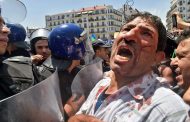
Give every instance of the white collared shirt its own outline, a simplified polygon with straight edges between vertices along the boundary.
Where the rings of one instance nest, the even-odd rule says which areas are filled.
[[[81,113],[94,116],[106,122],[139,122],[152,121],[150,122],[170,121],[183,122],[189,120],[188,113],[189,108],[183,101],[179,96],[169,89],[167,84],[165,83],[163,78],[157,76],[156,74],[150,73],[139,79],[121,88],[113,94],[108,96],[103,102],[95,112],[95,107],[99,96],[110,84],[111,78],[107,77],[99,82],[94,88],[91,92],[88,98],[82,106],[77,114],[81,114]]]

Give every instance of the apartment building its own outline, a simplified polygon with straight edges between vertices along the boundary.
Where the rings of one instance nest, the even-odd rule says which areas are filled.
[[[123,11],[117,10],[112,7],[114,6],[108,5],[103,5],[101,6],[97,6],[82,8],[79,10],[73,10],[57,14],[53,15],[47,15],[45,16],[46,22],[46,28],[50,29],[50,30],[54,28],[55,26],[66,23],[74,23],[78,24],[81,28],[83,28],[87,31],[89,38],[91,35],[95,35],[96,37],[97,38],[106,39],[104,40],[109,39],[113,37],[114,33],[119,31],[121,26],[123,23]],[[130,10],[132,9],[131,7]]]
[[[167,24],[167,26],[166,24],[168,30],[171,30],[172,28],[172,20],[171,16],[173,12],[179,12],[181,15],[184,21],[190,22],[190,0],[170,0],[170,9],[167,13],[167,21],[166,19]]]

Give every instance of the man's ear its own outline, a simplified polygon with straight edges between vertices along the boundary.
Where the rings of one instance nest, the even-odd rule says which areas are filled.
[[[162,51],[157,51],[156,56],[156,58],[155,59],[157,64],[164,60],[165,58],[165,53]]]

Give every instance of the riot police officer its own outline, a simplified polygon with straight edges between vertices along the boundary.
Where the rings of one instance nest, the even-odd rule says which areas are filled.
[[[106,44],[103,40],[99,39],[94,42],[92,44],[95,54],[93,58],[93,62],[97,62],[98,60],[102,60],[102,66],[103,72],[109,71],[110,69],[109,62],[109,58],[111,57],[109,57],[111,45],[107,43]]]
[[[5,60],[1,61],[0,66],[0,88],[0,100],[11,96],[24,90],[28,88],[34,84],[34,80],[32,68],[30,61],[31,62],[29,57],[25,57],[21,56],[23,57],[18,57],[8,58]],[[7,45],[8,39],[8,35],[10,32],[10,31],[6,26],[4,23],[3,19],[0,16],[0,23],[1,27],[0,34],[0,48],[1,58],[4,56],[2,56],[5,51]]]
[[[26,32],[23,26],[19,24],[6,24],[10,29],[11,33],[8,36],[8,38],[6,36],[9,32],[8,28],[3,24],[2,25],[2,31],[1,29],[2,36],[0,39],[2,39],[1,43],[5,42],[7,43],[8,42],[8,46],[6,54],[1,56],[3,60],[1,63],[0,68],[0,81],[1,79],[0,88],[0,100],[11,96],[23,91],[32,86],[36,83],[38,78],[37,77],[30,58],[29,52],[25,49],[27,45],[26,44],[25,42]],[[10,42],[9,43],[7,39],[5,38],[9,39]],[[2,45],[0,44],[2,47],[3,45],[2,43]]]
[[[7,27],[9,28],[11,32],[8,36],[9,39],[8,44],[6,51],[5,55],[4,53],[4,58],[7,58],[17,56],[21,56],[30,57],[30,55],[28,51],[26,50],[30,47],[28,47],[25,41],[26,35],[26,31],[24,27],[20,24],[18,24],[6,23]]]
[[[68,70],[66,71],[71,72],[75,67],[76,66],[80,64],[80,58],[81,60],[85,53],[85,47],[83,41],[84,39],[82,33],[83,35],[83,31],[81,28],[74,24],[63,24],[53,29],[49,36],[48,40],[49,42],[49,47],[51,51],[51,56],[44,61],[41,66],[38,67],[41,75],[45,77],[43,78],[47,78],[51,74],[57,69],[59,71],[63,71]]]
[[[50,56],[51,52],[49,49],[48,44],[48,40],[49,30],[48,30],[44,28],[39,28],[41,29],[38,29],[32,32],[30,37],[31,53],[32,54],[31,58],[33,63],[37,65],[41,65],[43,62],[44,61]]]
[[[51,56],[44,61],[38,68],[41,77],[44,77],[41,79],[44,79],[51,75],[57,68],[60,84],[62,96],[63,105],[65,105],[71,96],[72,96],[71,87],[72,82],[76,74],[81,70],[83,66],[81,65],[80,64],[80,60],[84,57],[85,51],[85,44],[86,36],[85,38],[86,33],[78,26],[74,24],[68,23],[70,24],[65,24],[58,26],[52,30],[50,34],[48,39],[49,43],[49,47],[51,51]],[[68,113],[67,108],[65,108],[65,113]],[[67,118],[67,114],[65,114],[65,118]]]

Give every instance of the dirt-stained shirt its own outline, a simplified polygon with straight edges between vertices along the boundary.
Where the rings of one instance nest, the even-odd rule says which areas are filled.
[[[101,95],[107,89],[110,84],[111,78],[107,77],[101,80],[93,89],[85,102],[82,106],[77,114],[85,114],[94,116],[106,122],[181,122],[190,121],[188,116],[189,106],[185,104],[181,98],[171,90],[167,84],[165,79],[160,77],[153,73],[149,73],[143,77],[121,88],[114,93],[110,95],[103,100],[101,104],[95,112],[96,104],[99,99],[98,99]]]

